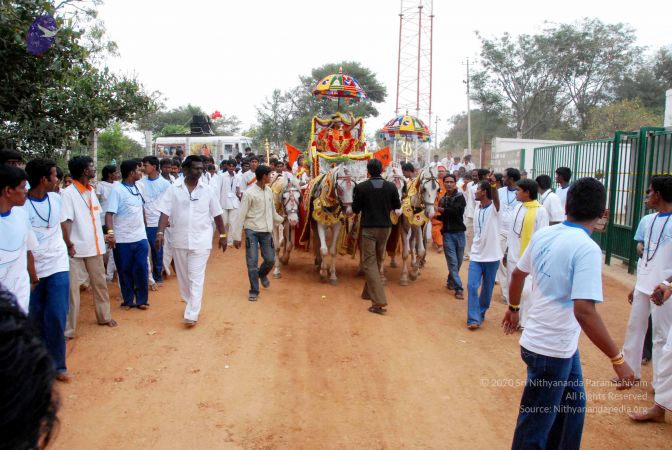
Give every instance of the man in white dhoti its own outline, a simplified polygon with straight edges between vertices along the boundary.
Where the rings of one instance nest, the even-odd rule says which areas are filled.
[[[181,297],[186,303],[183,322],[188,326],[193,326],[197,323],[201,308],[205,270],[212,246],[212,229],[210,224],[213,217],[219,232],[219,247],[226,251],[226,236],[222,215],[222,210],[216,193],[208,186],[204,184],[202,177],[204,166],[202,158],[196,155],[189,155],[182,164],[184,177],[177,180],[165,191],[156,208],[161,212],[155,245],[160,249],[163,245],[165,229],[170,219],[171,236],[176,273]]]

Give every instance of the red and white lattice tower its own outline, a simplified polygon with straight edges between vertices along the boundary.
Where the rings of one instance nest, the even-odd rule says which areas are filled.
[[[421,119],[431,127],[432,115],[432,65],[433,35],[433,0],[401,0],[399,28],[398,67],[395,115],[403,114],[407,111]],[[429,147],[427,162],[429,160]]]

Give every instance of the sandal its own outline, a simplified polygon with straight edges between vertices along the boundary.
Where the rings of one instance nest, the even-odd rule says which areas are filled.
[[[384,307],[374,305],[368,308],[368,311],[377,314],[382,315],[386,313],[386,309],[382,308]]]

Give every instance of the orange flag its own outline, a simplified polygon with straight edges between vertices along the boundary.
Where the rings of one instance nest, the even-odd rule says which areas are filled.
[[[374,153],[374,158],[378,159],[382,164],[384,170],[392,161],[391,155],[389,146],[384,148]]]
[[[288,160],[290,167],[292,167],[294,163],[302,152],[298,149],[287,143],[285,143],[287,149],[288,159]]]

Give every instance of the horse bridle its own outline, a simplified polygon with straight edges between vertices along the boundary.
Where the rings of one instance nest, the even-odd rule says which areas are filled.
[[[283,208],[284,212],[288,214],[291,213],[298,212],[299,207],[299,203],[293,195],[288,195],[287,201],[283,197],[285,193],[298,192],[300,197],[300,189],[296,187],[289,180],[287,184],[281,195],[281,201]],[[288,209],[289,205],[293,205],[294,209]]]
[[[339,176],[338,173],[340,170],[339,168],[336,173],[335,182],[335,186],[337,194],[337,197],[339,197],[339,200],[343,206],[349,206],[353,203],[345,203],[341,201],[339,196],[338,195],[338,190],[341,189],[339,182],[340,181],[352,182],[356,186],[357,186],[357,182],[353,178],[351,175],[345,175]]]

